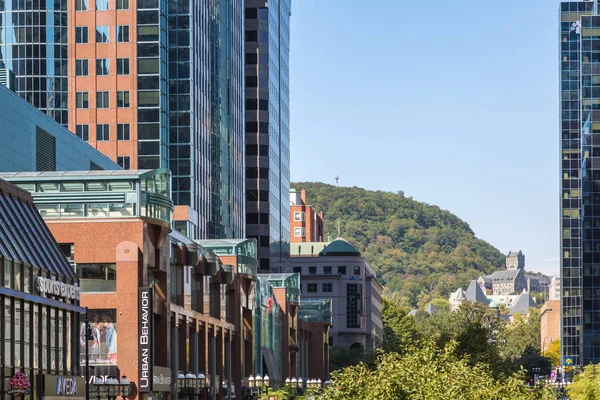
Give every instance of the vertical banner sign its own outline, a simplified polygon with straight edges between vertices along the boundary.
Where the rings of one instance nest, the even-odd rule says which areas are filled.
[[[139,339],[138,378],[138,392],[152,392],[153,377],[152,364],[152,332],[153,296],[152,289],[148,288],[139,288],[138,323]]]

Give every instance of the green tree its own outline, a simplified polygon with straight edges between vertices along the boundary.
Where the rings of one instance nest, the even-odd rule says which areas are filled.
[[[382,303],[383,335],[383,339],[381,347],[386,351],[402,353],[412,344],[418,339],[418,332],[413,318],[407,314],[406,310],[391,300],[383,298]]]
[[[570,400],[595,400],[600,398],[600,366],[592,364],[585,367],[583,372],[575,376],[571,384],[567,386],[567,390],[566,390]]]
[[[523,381],[521,374],[516,374],[506,377],[496,378],[485,364],[472,365],[468,359],[456,356],[455,343],[451,342],[446,349],[441,349],[431,342],[425,342],[421,346],[415,347],[403,355],[396,353],[379,352],[375,368],[370,368],[363,364],[347,368],[333,375],[333,386],[325,392],[325,398],[332,400],[369,400],[374,399],[397,400],[423,400],[442,399],[465,400],[548,400],[553,398],[550,389],[540,388],[531,391]]]

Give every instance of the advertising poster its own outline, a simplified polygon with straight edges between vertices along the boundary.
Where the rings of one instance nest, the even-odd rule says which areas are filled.
[[[85,334],[85,323],[82,322],[80,330],[80,365],[85,365],[85,346],[89,345],[89,366],[113,365],[117,364],[117,338],[116,309],[89,309],[89,319],[92,339],[86,345]]]

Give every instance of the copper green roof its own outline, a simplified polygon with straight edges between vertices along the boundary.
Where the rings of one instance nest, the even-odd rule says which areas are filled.
[[[343,238],[337,238],[322,250],[319,254],[319,256],[353,256],[360,257],[361,253],[352,245]]]

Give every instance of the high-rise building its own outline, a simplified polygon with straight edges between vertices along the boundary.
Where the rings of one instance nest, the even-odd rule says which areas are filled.
[[[574,366],[600,362],[600,321],[596,317],[599,305],[597,297],[600,286],[597,276],[600,272],[597,265],[600,260],[600,243],[597,233],[600,222],[600,171],[596,157],[600,153],[599,140],[595,135],[600,132],[600,54],[600,35],[596,35],[600,29],[600,18],[597,1],[562,1],[560,11],[560,81],[561,189],[561,278],[562,284],[561,307],[561,349],[563,360],[571,360]]]
[[[254,237],[258,240],[260,267],[262,271],[284,271],[289,255],[289,195],[290,165],[289,65],[291,0],[278,0],[266,2],[259,0],[245,0],[245,43],[246,105],[246,230],[248,237]]]
[[[0,47],[0,68],[10,69],[16,76],[16,93],[60,123],[66,126],[68,122],[68,29],[67,7],[77,2],[57,1],[52,0],[26,1],[0,1],[0,36],[2,40]]]
[[[173,182],[174,227],[193,238],[241,238],[245,231],[244,195],[243,24],[243,0],[76,0],[69,10],[69,39],[72,44],[69,60],[69,126],[72,131],[88,138],[89,143],[128,169],[171,168]]]

